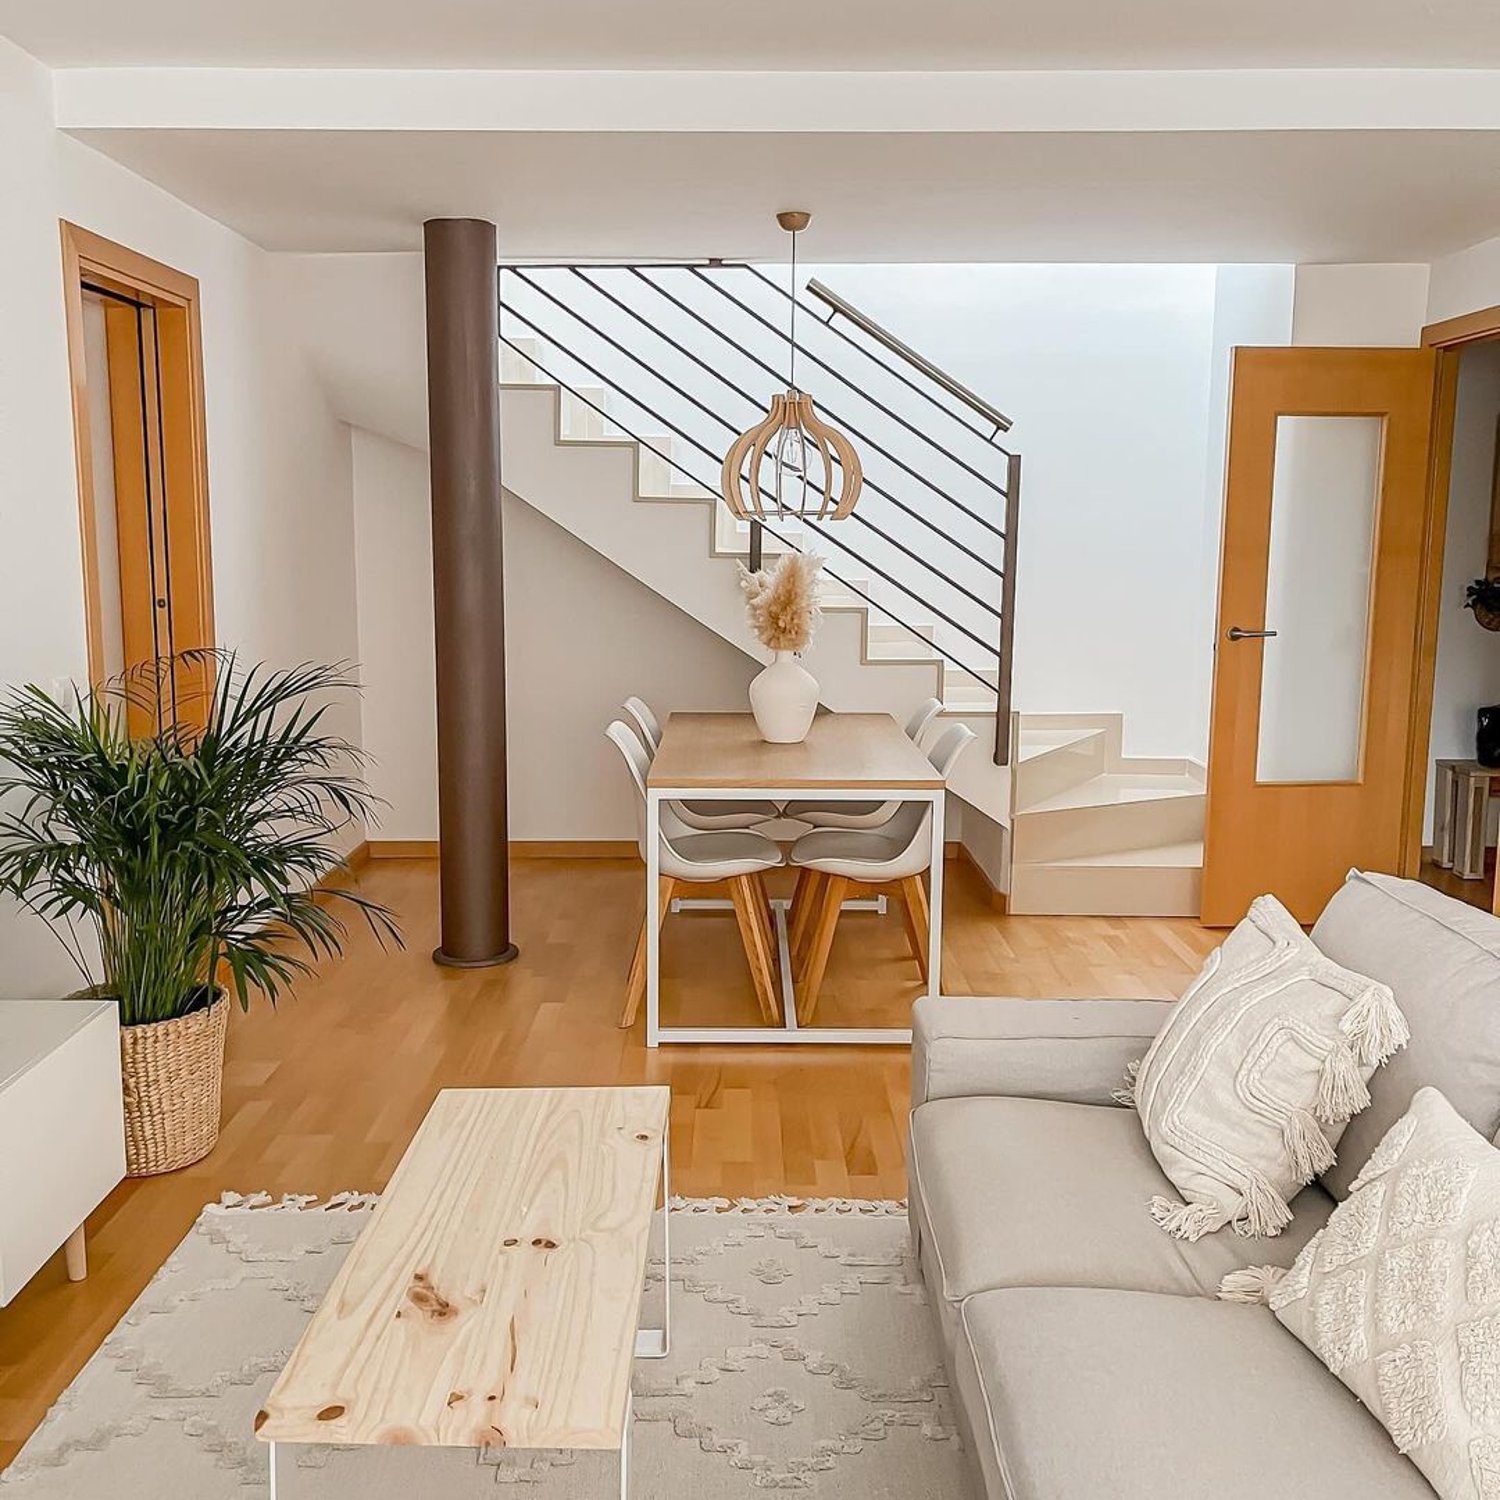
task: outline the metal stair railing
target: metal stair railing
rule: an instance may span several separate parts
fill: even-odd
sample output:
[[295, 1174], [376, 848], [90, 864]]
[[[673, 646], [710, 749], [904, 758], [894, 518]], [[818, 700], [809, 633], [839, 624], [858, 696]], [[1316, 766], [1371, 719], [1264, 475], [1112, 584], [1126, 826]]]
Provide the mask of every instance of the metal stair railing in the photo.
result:
[[[996, 693], [994, 760], [1009, 761], [1016, 533], [1019, 513], [1020, 457], [997, 441], [1010, 419], [820, 282], [807, 290], [832, 310], [812, 322], [897, 384], [918, 394], [935, 415], [931, 422], [918, 421], [882, 401], [864, 377], [799, 341], [799, 355], [824, 373], [847, 401], [862, 403], [950, 465], [957, 477], [967, 475], [995, 502], [996, 520], [896, 454], [823, 394], [818, 405], [867, 452], [866, 489], [878, 502], [854, 510], [859, 530], [796, 518], [819, 543], [829, 544], [978, 651], [977, 671], [957, 648], [923, 634], [905, 608], [879, 602], [840, 571], [826, 565], [828, 576], [906, 632], [942, 663]], [[730, 441], [764, 406], [764, 399], [729, 375], [726, 350], [778, 383], [783, 379], [774, 365], [691, 300], [691, 289], [705, 283], [723, 302], [726, 316], [745, 317], [766, 336], [779, 341], [783, 333], [751, 300], [721, 283], [734, 277], [754, 296], [762, 285], [788, 301], [792, 293], [752, 266], [723, 267], [723, 279], [692, 265], [502, 266], [497, 283], [502, 321], [520, 325], [587, 380], [531, 354], [502, 330], [502, 343], [610, 425], [710, 496], [717, 496], [722, 452], [687, 427], [722, 429]], [[621, 403], [669, 433], [664, 453], [612, 408]], [[1003, 480], [991, 477], [957, 451], [962, 441], [996, 454], [1003, 464]], [[656, 298], [706, 336], [690, 342], [663, 327]], [[790, 551], [803, 548], [771, 522], [751, 521], [751, 561], [757, 561], [762, 528]], [[654, 298], [646, 307], [604, 284], [607, 272], [623, 272], [624, 287], [648, 288]], [[964, 567], [999, 582], [999, 599], [988, 598], [957, 576]], [[658, 385], [682, 408], [675, 418], [644, 393]], [[650, 340], [655, 340], [685, 367], [669, 375]], [[542, 282], [556, 275], [584, 295], [560, 295]], [[884, 524], [888, 506], [892, 522], [903, 516], [922, 531], [903, 526], [904, 540]], [[592, 381], [604, 389], [610, 409], [577, 388]], [[624, 321], [588, 310], [589, 299], [598, 299]], [[884, 360], [862, 340], [897, 356], [904, 369]], [[978, 632], [980, 618], [993, 621], [994, 639]], [[950, 425], [946, 435], [930, 430], [938, 417]], [[858, 331], [859, 339], [832, 321], [839, 316]], [[660, 281], [669, 276], [684, 276], [676, 290]], [[505, 296], [507, 277], [522, 295]], [[701, 458], [710, 478], [689, 466]], [[967, 415], [980, 417], [989, 433], [974, 425]], [[674, 445], [693, 451], [681, 462]], [[998, 563], [983, 553], [997, 547]]]

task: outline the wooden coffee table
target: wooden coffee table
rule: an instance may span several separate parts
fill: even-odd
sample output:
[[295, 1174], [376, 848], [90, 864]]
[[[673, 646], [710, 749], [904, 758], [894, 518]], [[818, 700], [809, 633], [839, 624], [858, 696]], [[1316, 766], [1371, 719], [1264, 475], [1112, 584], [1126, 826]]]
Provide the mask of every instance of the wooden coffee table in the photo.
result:
[[[665, 1312], [659, 1330], [637, 1327], [653, 1213], [667, 1197], [668, 1088], [445, 1090], [439, 1094], [256, 1419], [257, 1435], [271, 1445], [271, 1493], [289, 1495], [298, 1482], [296, 1445], [394, 1445], [485, 1450], [613, 1450], [619, 1453], [620, 1494], [627, 1494], [632, 1359], [666, 1355], [669, 1333]], [[422, 1493], [468, 1493], [467, 1472], [493, 1489], [493, 1471], [455, 1463], [451, 1454]]]

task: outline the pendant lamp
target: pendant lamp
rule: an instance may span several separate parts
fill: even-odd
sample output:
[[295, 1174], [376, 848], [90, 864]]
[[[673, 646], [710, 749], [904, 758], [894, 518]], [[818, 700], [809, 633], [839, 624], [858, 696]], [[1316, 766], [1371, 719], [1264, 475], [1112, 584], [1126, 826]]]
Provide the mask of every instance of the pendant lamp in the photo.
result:
[[777, 215], [778, 225], [791, 236], [791, 306], [788, 336], [789, 369], [787, 390], [772, 396], [766, 416], [736, 439], [725, 456], [721, 481], [722, 494], [731, 511], [742, 521], [784, 518], [838, 520], [852, 513], [862, 488], [862, 466], [850, 441], [817, 416], [811, 397], [796, 385], [797, 235], [811, 221], [809, 212], [787, 210]]

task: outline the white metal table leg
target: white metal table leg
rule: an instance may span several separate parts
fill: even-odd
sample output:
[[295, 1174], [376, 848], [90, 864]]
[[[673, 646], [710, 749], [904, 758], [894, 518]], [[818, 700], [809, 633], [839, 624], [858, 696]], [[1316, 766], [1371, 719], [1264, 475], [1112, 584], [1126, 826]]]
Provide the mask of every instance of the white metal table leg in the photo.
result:
[[620, 1453], [620, 1485], [619, 1490], [620, 1500], [629, 1500], [629, 1456], [632, 1444], [633, 1410], [633, 1397], [627, 1392], [624, 1425]]
[[660, 856], [662, 799], [658, 792], [648, 790], [646, 813], [647, 841], [646, 904], [646, 984], [647, 1048], [658, 1048], [660, 1028], [659, 1004], [660, 996]]
[[945, 791], [938, 791], [932, 798], [931, 832], [932, 842], [929, 882], [929, 948], [928, 967], [929, 975], [928, 994], [935, 997], [941, 994], [941, 975], [945, 840]]
[[670, 1276], [670, 1177], [669, 1137], [670, 1126], [663, 1132], [661, 1162], [661, 1189], [663, 1210], [663, 1298], [662, 1327], [658, 1329], [638, 1329], [635, 1342], [635, 1358], [664, 1358], [670, 1350], [670, 1313], [671, 1299]]

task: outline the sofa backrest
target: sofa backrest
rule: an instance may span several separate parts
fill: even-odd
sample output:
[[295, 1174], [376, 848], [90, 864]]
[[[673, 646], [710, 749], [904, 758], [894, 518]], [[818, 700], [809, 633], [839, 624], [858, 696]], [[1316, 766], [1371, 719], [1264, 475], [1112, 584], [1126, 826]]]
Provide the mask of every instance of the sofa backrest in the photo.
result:
[[1335, 962], [1388, 984], [1410, 1025], [1411, 1041], [1370, 1078], [1371, 1106], [1353, 1117], [1339, 1143], [1337, 1163], [1321, 1179], [1327, 1189], [1339, 1199], [1390, 1126], [1404, 1113], [1416, 1089], [1428, 1084], [1442, 1091], [1458, 1113], [1489, 1140], [1500, 1128], [1500, 919], [1419, 883], [1386, 875], [1352, 871], [1312, 929], [1313, 941]]

